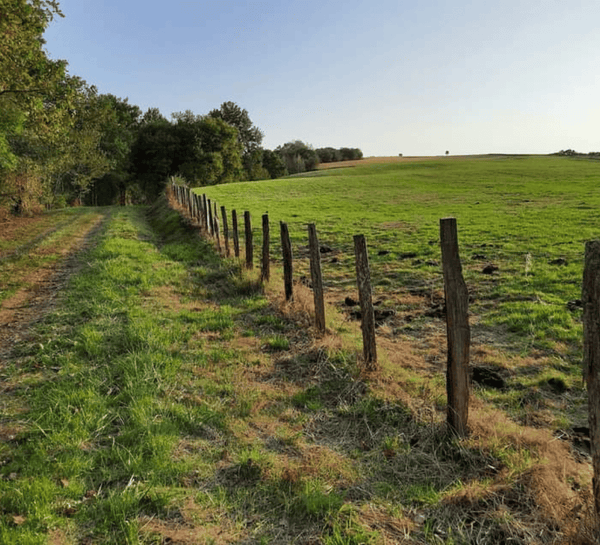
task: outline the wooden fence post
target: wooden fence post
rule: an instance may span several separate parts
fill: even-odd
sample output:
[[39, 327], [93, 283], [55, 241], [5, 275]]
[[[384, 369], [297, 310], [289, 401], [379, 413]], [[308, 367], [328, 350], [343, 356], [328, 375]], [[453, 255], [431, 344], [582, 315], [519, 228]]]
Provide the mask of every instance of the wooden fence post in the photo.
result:
[[203, 204], [202, 202], [203, 216], [203, 224], [204, 230], [207, 235], [209, 234], [209, 223], [208, 206], [206, 194], [203, 194], [202, 196]]
[[357, 282], [361, 312], [361, 327], [363, 339], [363, 351], [365, 366], [368, 370], [375, 370], [377, 361], [374, 310], [372, 302], [372, 295], [369, 264], [366, 242], [364, 235], [354, 235], [354, 240]]
[[451, 429], [459, 436], [466, 436], [468, 432], [469, 376], [470, 329], [468, 319], [468, 291], [462, 275], [462, 270], [459, 253], [456, 218], [445, 218], [440, 220], [440, 235], [445, 293], [446, 309], [448, 355], [447, 366], [447, 421]]
[[201, 224], [201, 220], [199, 203], [198, 195], [195, 193], [193, 194], [194, 210], [194, 218], [197, 224], [199, 225]]
[[226, 257], [230, 257], [229, 238], [229, 232], [227, 219], [227, 215], [225, 206], [221, 206], [221, 210], [223, 229], [224, 244], [225, 248], [225, 253]]
[[321, 271], [320, 256], [320, 249], [315, 224], [311, 223], [308, 227], [309, 244], [310, 262], [311, 278], [313, 289], [315, 312], [315, 324], [318, 331], [325, 332], [326, 328], [325, 319], [325, 312], [322, 275]]
[[270, 279], [270, 233], [268, 213], [262, 216], [262, 226], [263, 236], [262, 255], [261, 278], [261, 282], [268, 282]]
[[207, 199], [208, 217], [208, 234], [212, 236], [214, 233], [214, 226], [212, 208], [212, 204], [210, 199]]
[[232, 209], [232, 224], [233, 236], [234, 254], [237, 259], [240, 255], [239, 240], [239, 233], [238, 228], [237, 211]]
[[197, 220], [200, 228], [201, 230], [203, 225], [202, 202], [201, 196], [197, 194], [196, 197]]
[[214, 210], [213, 217], [214, 227], [213, 232], [215, 239], [216, 237], [217, 250], [220, 254], [222, 252], [220, 237], [219, 223], [218, 214], [218, 209], [217, 204], [218, 203], [214, 202]]
[[253, 269], [253, 242], [252, 237], [251, 218], [249, 210], [244, 212], [245, 234], [246, 263], [246, 269]]
[[585, 261], [582, 292], [584, 339], [583, 370], [584, 379], [587, 384], [588, 398], [588, 418], [591, 448], [592, 464], [594, 472], [593, 481], [593, 487], [596, 515], [600, 518], [600, 241], [588, 241], [585, 246]]
[[288, 301], [293, 299], [293, 259], [292, 248], [289, 233], [288, 225], [282, 221], [280, 223], [281, 239], [284, 273], [284, 277], [285, 299]]

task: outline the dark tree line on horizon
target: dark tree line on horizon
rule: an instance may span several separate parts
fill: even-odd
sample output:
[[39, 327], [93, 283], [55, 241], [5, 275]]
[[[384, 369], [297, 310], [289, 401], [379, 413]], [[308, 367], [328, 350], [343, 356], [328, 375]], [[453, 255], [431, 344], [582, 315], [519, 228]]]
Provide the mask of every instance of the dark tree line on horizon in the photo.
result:
[[0, 189], [0, 216], [10, 210], [16, 213], [34, 213], [43, 209], [74, 204], [100, 205], [129, 202], [149, 202], [161, 193], [170, 176], [178, 176], [190, 186], [219, 184], [236, 181], [274, 178], [314, 169], [321, 162], [343, 160], [349, 148], [316, 150], [301, 141], [289, 142], [272, 150], [262, 148], [263, 132], [252, 123], [247, 111], [233, 102], [225, 102], [205, 115], [198, 115], [190, 111], [173, 113], [169, 120], [155, 107], [144, 112], [129, 101], [110, 94], [101, 94], [96, 87], [69, 73], [67, 61], [50, 59], [44, 48], [43, 34], [54, 18], [63, 16], [57, 0], [5, 0], [0, 11]]

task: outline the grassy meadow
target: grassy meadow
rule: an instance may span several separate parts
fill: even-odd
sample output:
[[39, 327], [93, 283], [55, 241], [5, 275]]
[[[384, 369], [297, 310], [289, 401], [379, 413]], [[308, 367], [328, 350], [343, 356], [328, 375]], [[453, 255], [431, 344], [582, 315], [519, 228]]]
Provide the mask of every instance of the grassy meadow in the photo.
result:
[[[533, 234], [528, 271], [517, 234], [499, 236], [510, 210], [531, 204], [543, 218], [542, 203], [523, 191], [518, 204], [492, 204], [492, 194], [460, 186], [458, 169], [451, 177], [457, 190], [436, 181], [435, 171], [450, 174], [457, 164], [441, 161], [407, 167], [405, 182], [397, 165], [313, 175], [308, 178], [210, 188], [224, 205], [252, 197], [254, 223], [262, 211], [289, 220], [299, 256], [305, 248], [303, 224], [313, 220], [338, 263], [324, 256], [332, 305], [328, 310], [328, 335], [316, 336], [310, 320], [310, 290], [299, 283], [294, 304], [283, 303], [278, 279], [264, 287], [234, 259], [224, 259], [161, 199], [153, 206], [91, 210], [106, 218], [80, 256], [76, 270], [49, 314], [36, 322], [0, 366], [0, 543], [39, 544], [251, 544], [282, 543], [334, 545], [552, 543], [593, 544], [590, 458], [570, 441], [566, 429], [582, 415], [566, 409], [585, 398], [576, 380], [575, 339], [553, 340], [547, 327], [538, 335], [510, 330], [511, 324], [497, 321], [494, 312], [510, 302], [522, 280], [547, 303], [577, 296], [583, 224], [568, 231], [580, 243], [560, 246], [556, 228], [544, 235], [554, 242], [540, 249], [541, 231]], [[478, 286], [473, 306], [479, 338], [474, 356], [510, 374], [507, 390], [477, 388], [470, 411], [470, 436], [461, 440], [447, 433], [445, 422], [442, 319], [426, 314], [442, 290], [438, 259], [437, 224], [439, 217], [457, 213], [468, 283]], [[365, 375], [359, 363], [360, 332], [336, 301], [352, 291], [351, 234], [363, 231], [369, 239], [378, 298], [398, 311], [392, 321], [380, 328], [380, 359], [378, 371]], [[595, 196], [590, 190], [584, 209], [581, 195], [554, 198], [552, 207], [569, 206], [591, 218]], [[571, 165], [573, 177], [591, 190], [595, 164], [555, 162], [556, 170]], [[496, 275], [480, 277], [482, 262], [470, 253], [482, 253], [500, 268]], [[468, 210], [487, 209], [477, 217], [492, 231], [465, 227]], [[550, 291], [534, 284], [537, 275], [564, 275]], [[484, 162], [466, 161], [465, 171], [484, 176]], [[566, 388], [560, 395], [548, 388], [550, 377], [564, 381]], [[498, 161], [519, 180], [518, 160]], [[506, 329], [483, 344], [484, 330]], [[557, 256], [568, 261], [555, 270], [547, 263]], [[541, 170], [553, 172], [546, 162], [530, 159]], [[569, 315], [576, 336], [578, 310]], [[541, 420], [527, 423], [524, 414], [537, 415]], [[284, 195], [298, 202], [284, 207]], [[375, 193], [386, 195], [377, 206]]]
[[[439, 219], [450, 216], [457, 218], [462, 268], [469, 288], [474, 362], [496, 367], [514, 387], [510, 392], [484, 393], [525, 419], [531, 416], [531, 407], [522, 399], [534, 391], [536, 399], [548, 389], [548, 381], [575, 396], [553, 416], [540, 413], [539, 417], [557, 428], [571, 425], [573, 418], [581, 426], [587, 417], [573, 409], [583, 403], [581, 383], [582, 332], [580, 298], [585, 241], [600, 237], [600, 162], [587, 159], [550, 156], [484, 156], [377, 164], [319, 171], [275, 181], [250, 182], [198, 189], [229, 209], [251, 210], [254, 225], [258, 227], [261, 213], [269, 212], [275, 247], [278, 243], [278, 221], [288, 222], [297, 258], [306, 257], [306, 223], [315, 222], [321, 242], [334, 250], [321, 258], [328, 295], [341, 306], [345, 296], [354, 294], [355, 278], [352, 234], [364, 234], [367, 238], [375, 297], [397, 313], [380, 332], [394, 338], [413, 338], [422, 343], [425, 337], [435, 335], [444, 324], [437, 311], [443, 304], [443, 284], [439, 238]], [[298, 276], [308, 275], [307, 261], [297, 261]], [[571, 420], [563, 418], [562, 408], [571, 411]], [[434, 351], [430, 358], [440, 363], [440, 355]], [[491, 264], [492, 274], [482, 272]]]

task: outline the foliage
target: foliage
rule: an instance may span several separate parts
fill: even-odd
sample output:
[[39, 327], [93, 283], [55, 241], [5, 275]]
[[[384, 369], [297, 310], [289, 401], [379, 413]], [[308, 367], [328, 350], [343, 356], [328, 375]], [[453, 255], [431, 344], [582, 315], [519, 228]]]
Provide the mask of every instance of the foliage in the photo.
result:
[[300, 173], [316, 169], [319, 162], [319, 158], [315, 150], [309, 145], [299, 140], [296, 140], [277, 147], [275, 151], [279, 154], [283, 161], [289, 174], [293, 174]]
[[282, 177], [286, 175], [287, 173], [285, 162], [280, 154], [274, 151], [265, 149], [262, 155], [262, 164], [268, 173], [270, 178], [274, 179]]
[[320, 148], [315, 150], [319, 158], [319, 162], [324, 163], [362, 159], [363, 155], [361, 150], [357, 148], [343, 148], [337, 149], [330, 147]]
[[55, 15], [61, 15], [57, 2], [41, 0], [13, 0], [2, 3], [4, 8], [0, 13], [0, 29], [4, 38], [0, 50], [0, 107], [4, 114], [0, 123], [0, 175], [1, 193], [5, 202], [10, 202], [15, 211], [24, 211], [29, 208], [28, 202], [42, 201], [51, 206], [57, 195], [63, 195], [71, 201], [79, 201], [90, 188], [92, 180], [99, 178], [115, 167], [110, 151], [102, 146], [102, 139], [107, 137], [106, 124], [111, 114], [108, 98], [99, 96], [96, 89], [87, 85], [83, 79], [67, 74], [67, 62], [50, 60], [44, 51], [42, 34]]
[[168, 176], [179, 175], [187, 179], [193, 186], [208, 185], [231, 182], [240, 178], [242, 169], [241, 156], [241, 147], [236, 129], [220, 119], [204, 116], [198, 116], [189, 111], [172, 114], [173, 122], [154, 115], [149, 123], [143, 119], [136, 139], [132, 146], [130, 156], [132, 172], [143, 190], [149, 198], [155, 198], [164, 189]]
[[214, 109], [209, 112], [208, 116], [215, 119], [221, 119], [238, 130], [238, 137], [243, 147], [244, 154], [260, 148], [264, 135], [260, 129], [254, 126], [250, 118], [247, 110], [241, 108], [233, 102], [229, 101], [221, 104], [220, 109]]
[[173, 158], [178, 146], [177, 139], [173, 133], [171, 124], [165, 119], [151, 116], [147, 122], [144, 118], [138, 131], [136, 140], [132, 144], [130, 156], [132, 174], [144, 192], [151, 197], [158, 195], [162, 190], [168, 176], [176, 173], [173, 163]]
[[14, 170], [17, 165], [17, 159], [7, 140], [13, 135], [20, 134], [25, 127], [37, 122], [46, 115], [44, 97], [51, 96], [58, 92], [57, 85], [64, 75], [65, 63], [61, 61], [55, 62], [48, 60], [43, 49], [42, 34], [55, 15], [61, 15], [57, 2], [44, 0], [2, 0], [0, 7], [0, 34], [2, 38], [0, 45], [0, 109], [3, 114], [0, 123], [0, 169]]
[[105, 113], [101, 123], [101, 136], [99, 144], [99, 148], [109, 161], [110, 171], [103, 176], [95, 179], [92, 185], [88, 201], [93, 204], [102, 205], [114, 203], [119, 195], [123, 201], [123, 194], [129, 187], [130, 155], [131, 147], [136, 138], [141, 119], [141, 111], [138, 106], [129, 104], [127, 99], [122, 99], [110, 94], [99, 96], [99, 98]]
[[247, 179], [251, 180], [262, 179], [265, 177], [265, 172], [262, 168], [262, 162], [261, 145], [264, 135], [258, 127], [254, 126], [250, 118], [247, 110], [241, 108], [233, 102], [229, 101], [221, 104], [220, 109], [214, 109], [209, 112], [208, 116], [215, 119], [220, 119], [237, 129], [239, 142], [242, 144], [243, 164]]

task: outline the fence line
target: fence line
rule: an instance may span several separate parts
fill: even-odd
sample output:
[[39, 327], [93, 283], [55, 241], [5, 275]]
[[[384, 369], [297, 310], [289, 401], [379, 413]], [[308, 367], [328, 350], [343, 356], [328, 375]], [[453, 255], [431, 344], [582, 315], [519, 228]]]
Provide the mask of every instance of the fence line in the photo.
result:
[[[461, 437], [468, 434], [470, 331], [468, 317], [468, 291], [463, 277], [459, 251], [456, 218], [442, 218], [440, 222], [440, 238], [446, 310], [447, 342], [447, 423], [450, 429]], [[592, 447], [592, 463], [594, 471], [593, 489], [596, 515], [600, 518], [600, 377], [600, 284], [600, 241], [587, 242], [582, 297], [584, 313], [584, 375], [588, 388], [590, 436]], [[357, 280], [361, 309], [361, 327], [363, 335], [363, 356], [365, 368], [375, 370], [377, 360], [375, 336], [375, 327], [366, 241], [363, 235], [354, 235]], [[214, 238], [219, 252], [221, 252], [216, 202], [212, 213], [211, 200], [204, 195], [192, 198], [189, 188], [172, 184], [169, 192], [197, 223], [204, 234]], [[326, 332], [322, 277], [320, 263], [320, 248], [315, 224], [308, 224], [311, 277], [315, 311], [315, 326], [319, 332]], [[287, 223], [280, 222], [285, 294], [286, 300], [293, 300], [293, 256]], [[261, 280], [270, 281], [269, 229], [268, 215], [263, 215], [263, 249], [261, 267]], [[253, 269], [253, 243], [250, 211], [244, 211], [246, 269]], [[235, 258], [240, 258], [237, 210], [232, 210], [232, 234]], [[226, 210], [221, 206], [226, 256], [230, 256], [228, 244], [229, 234]]]

